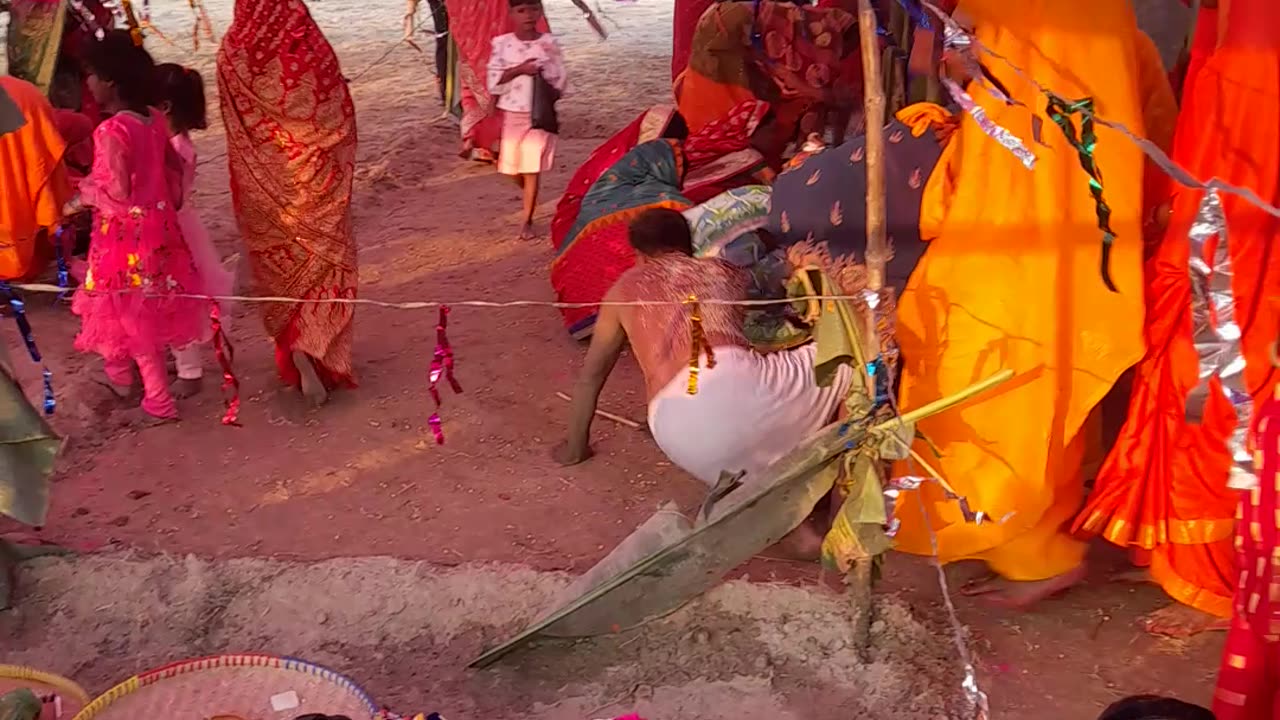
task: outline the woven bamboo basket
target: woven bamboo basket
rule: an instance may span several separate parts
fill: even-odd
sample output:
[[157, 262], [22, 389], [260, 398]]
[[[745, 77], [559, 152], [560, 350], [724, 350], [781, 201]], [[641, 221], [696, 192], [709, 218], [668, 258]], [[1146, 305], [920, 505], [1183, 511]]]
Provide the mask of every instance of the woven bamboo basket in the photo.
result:
[[56, 694], [62, 699], [63, 717], [69, 718], [89, 704], [90, 699], [86, 691], [73, 681], [61, 676], [27, 667], [15, 665], [0, 665], [0, 696], [17, 689], [27, 688], [41, 696]]
[[[207, 720], [212, 717], [225, 716], [256, 720], [260, 718], [291, 718], [310, 713], [348, 716], [354, 720], [373, 720], [379, 709], [371, 697], [351, 679], [339, 673], [299, 659], [260, 655], [221, 655], [174, 663], [128, 679], [94, 700], [75, 716], [73, 720], [137, 720], [141, 718], [163, 718], [167, 720]], [[272, 707], [272, 697], [291, 692], [297, 693], [298, 706], [276, 712]]]

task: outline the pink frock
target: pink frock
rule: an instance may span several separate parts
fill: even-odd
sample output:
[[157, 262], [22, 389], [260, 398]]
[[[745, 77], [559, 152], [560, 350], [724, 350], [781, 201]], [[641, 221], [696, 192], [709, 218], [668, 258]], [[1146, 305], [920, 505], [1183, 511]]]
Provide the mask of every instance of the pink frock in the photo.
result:
[[205, 292], [180, 229], [174, 199], [181, 195], [181, 165], [171, 148], [164, 118], [154, 111], [147, 120], [132, 112], [120, 112], [100, 124], [94, 133], [94, 158], [92, 171], [80, 184], [81, 201], [94, 209], [88, 274], [80, 291], [74, 295], [73, 310], [83, 321], [74, 345], [80, 351], [98, 353], [109, 361], [155, 357], [170, 346], [183, 347], [208, 335], [210, 307], [208, 301], [176, 296]]
[[196, 174], [197, 157], [194, 143], [185, 133], [170, 137], [170, 143], [182, 162], [181, 207], [178, 211], [179, 225], [206, 293], [217, 296], [231, 295], [234, 285], [234, 274], [226, 269], [201, 220], [192, 200]]

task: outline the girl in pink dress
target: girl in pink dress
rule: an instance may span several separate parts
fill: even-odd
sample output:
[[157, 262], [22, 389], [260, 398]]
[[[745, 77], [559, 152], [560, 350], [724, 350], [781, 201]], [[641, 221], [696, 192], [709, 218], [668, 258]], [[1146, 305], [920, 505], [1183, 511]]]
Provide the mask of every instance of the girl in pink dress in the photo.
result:
[[[216, 296], [231, 295], [234, 283], [233, 274], [225, 268], [192, 202], [197, 162], [196, 149], [189, 132], [207, 128], [206, 103], [203, 79], [197, 71], [171, 62], [157, 66], [158, 106], [165, 115], [171, 145], [182, 161], [181, 207], [178, 211], [179, 226], [191, 254], [196, 270], [207, 293]], [[202, 384], [203, 370], [202, 351], [206, 343], [194, 343], [185, 347], [173, 349], [178, 379], [170, 389], [177, 398], [188, 397], [198, 392]], [[221, 322], [225, 330], [228, 324], [224, 312]]]
[[135, 363], [142, 382], [142, 419], [171, 421], [179, 415], [170, 391], [164, 357], [167, 347], [183, 347], [202, 339], [209, 332], [209, 302], [181, 296], [205, 291], [179, 228], [176, 203], [181, 197], [181, 163], [170, 145], [164, 116], [150, 108], [156, 66], [148, 53], [134, 44], [128, 31], [113, 31], [87, 49], [85, 62], [90, 90], [109, 117], [94, 132], [94, 165], [68, 210], [91, 207], [94, 215], [87, 277], [73, 300], [73, 310], [83, 321], [75, 343], [78, 351], [100, 353], [109, 384], [119, 397], [133, 395]]

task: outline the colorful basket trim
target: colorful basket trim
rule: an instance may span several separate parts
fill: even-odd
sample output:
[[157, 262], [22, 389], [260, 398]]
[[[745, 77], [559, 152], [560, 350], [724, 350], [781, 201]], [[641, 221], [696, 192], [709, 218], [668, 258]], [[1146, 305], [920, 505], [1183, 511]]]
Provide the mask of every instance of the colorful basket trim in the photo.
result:
[[80, 706], [86, 706], [91, 702], [88, 693], [75, 682], [62, 676], [23, 666], [0, 664], [0, 678], [39, 683], [53, 688], [58, 692], [77, 702]]
[[320, 677], [345, 689], [358, 699], [367, 709], [371, 718], [378, 714], [379, 708], [370, 695], [352, 679], [338, 672], [300, 659], [256, 654], [228, 654], [175, 662], [125, 680], [88, 704], [73, 720], [90, 720], [119, 699], [140, 689], [180, 675], [206, 670], [229, 667], [262, 667], [288, 670]]

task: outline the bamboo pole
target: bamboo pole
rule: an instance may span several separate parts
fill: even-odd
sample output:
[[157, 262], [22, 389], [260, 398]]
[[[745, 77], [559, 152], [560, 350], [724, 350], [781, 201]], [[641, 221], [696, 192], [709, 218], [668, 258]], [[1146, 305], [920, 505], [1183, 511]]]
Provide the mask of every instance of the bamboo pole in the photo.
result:
[[[884, 154], [885, 98], [877, 17], [871, 0], [858, 0], [858, 17], [862, 66], [864, 78], [865, 156], [867, 178], [866, 205], [866, 245], [867, 289], [878, 294], [884, 289], [888, 251], [886, 233], [886, 192]], [[854, 562], [845, 578], [849, 602], [853, 610], [853, 644], [865, 656], [870, 646], [870, 628], [873, 611], [872, 590], [874, 559], [868, 558]]]
[[877, 29], [877, 16], [870, 0], [858, 0], [858, 13], [864, 87], [865, 131], [866, 144], [865, 155], [867, 178], [866, 215], [866, 248], [867, 288], [878, 293], [884, 286], [888, 251], [886, 237], [886, 211], [884, 157], [885, 97], [882, 81], [881, 58]]

